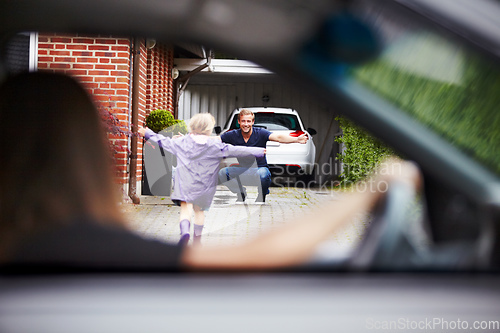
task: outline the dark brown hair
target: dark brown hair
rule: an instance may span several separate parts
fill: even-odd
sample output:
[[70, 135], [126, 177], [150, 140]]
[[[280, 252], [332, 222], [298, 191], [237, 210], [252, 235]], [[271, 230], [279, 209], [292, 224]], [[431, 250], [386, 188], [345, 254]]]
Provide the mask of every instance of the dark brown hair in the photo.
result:
[[48, 73], [26, 73], [7, 79], [0, 87], [0, 148], [2, 155], [0, 166], [0, 242], [0, 255], [5, 254], [7, 241], [14, 243], [21, 237], [48, 227], [68, 223], [79, 217], [88, 217], [100, 222], [123, 224], [118, 206], [117, 193], [112, 176], [110, 151], [98, 111], [87, 93], [77, 82], [67, 76]]

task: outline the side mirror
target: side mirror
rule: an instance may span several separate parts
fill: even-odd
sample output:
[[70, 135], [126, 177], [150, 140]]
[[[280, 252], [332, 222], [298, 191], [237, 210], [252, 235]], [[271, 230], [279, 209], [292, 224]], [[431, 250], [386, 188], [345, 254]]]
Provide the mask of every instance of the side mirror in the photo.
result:
[[222, 131], [222, 130], [221, 126], [215, 126], [214, 129], [215, 132], [218, 136]]
[[307, 132], [312, 136], [316, 135], [317, 133], [317, 131], [315, 129], [311, 128], [307, 128]]

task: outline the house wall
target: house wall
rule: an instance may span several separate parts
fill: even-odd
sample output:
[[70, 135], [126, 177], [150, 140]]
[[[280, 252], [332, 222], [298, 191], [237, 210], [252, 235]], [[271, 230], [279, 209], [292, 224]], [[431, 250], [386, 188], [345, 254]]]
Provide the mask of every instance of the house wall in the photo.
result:
[[[129, 179], [128, 156], [130, 151], [129, 132], [131, 119], [132, 99], [133, 40], [129, 38], [118, 38], [111, 36], [44, 34], [40, 33], [38, 41], [38, 70], [43, 71], [61, 72], [70, 75], [79, 81], [93, 97], [101, 110], [115, 116], [119, 123], [122, 133], [108, 134], [114, 148], [117, 174], [116, 181], [120, 184], [128, 184]], [[138, 56], [140, 66], [138, 100], [139, 124], [143, 126], [145, 118], [150, 111], [159, 108], [173, 110], [173, 83], [170, 75], [173, 64], [173, 54], [172, 47], [165, 45], [158, 45], [151, 49], [146, 48], [144, 41], [141, 41]], [[142, 144], [138, 144], [137, 181], [142, 180]]]
[[159, 44], [147, 52], [147, 78], [146, 101], [146, 109], [148, 114], [151, 110], [162, 109], [168, 110], [173, 113], [174, 108], [173, 93], [173, 80], [171, 74], [174, 59], [173, 48], [167, 45]]

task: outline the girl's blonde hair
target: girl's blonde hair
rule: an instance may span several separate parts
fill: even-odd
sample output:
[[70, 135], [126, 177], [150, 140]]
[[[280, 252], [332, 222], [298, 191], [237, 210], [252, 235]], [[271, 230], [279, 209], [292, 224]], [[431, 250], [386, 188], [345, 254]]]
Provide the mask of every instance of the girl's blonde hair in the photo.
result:
[[207, 113], [200, 113], [192, 117], [189, 123], [188, 128], [190, 133], [207, 135], [211, 134], [214, 128], [215, 124], [215, 118], [211, 114]]

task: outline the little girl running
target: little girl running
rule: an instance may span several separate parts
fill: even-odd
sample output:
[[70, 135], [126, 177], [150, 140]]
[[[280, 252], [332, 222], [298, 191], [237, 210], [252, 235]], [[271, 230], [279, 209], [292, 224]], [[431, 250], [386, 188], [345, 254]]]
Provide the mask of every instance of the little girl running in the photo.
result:
[[220, 161], [227, 157], [241, 157], [250, 156], [261, 157], [265, 155], [265, 148], [234, 146], [221, 142], [219, 137], [214, 138], [210, 137], [215, 124], [215, 118], [210, 113], [201, 113], [192, 117], [188, 126], [189, 134], [178, 138], [172, 139], [156, 133], [147, 128], [140, 127], [137, 132], [146, 139], [155, 142], [166, 150], [174, 154], [177, 158], [177, 166], [175, 170], [175, 177], [174, 190], [171, 196], [172, 201], [181, 208], [180, 215], [180, 227], [181, 237], [180, 242], [187, 243], [190, 237], [190, 221], [194, 209], [194, 242], [200, 241], [205, 219], [204, 211], [208, 210], [215, 194], [218, 180], [218, 173]]

